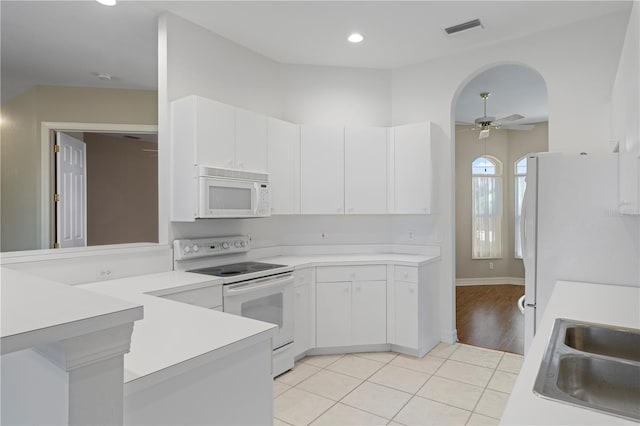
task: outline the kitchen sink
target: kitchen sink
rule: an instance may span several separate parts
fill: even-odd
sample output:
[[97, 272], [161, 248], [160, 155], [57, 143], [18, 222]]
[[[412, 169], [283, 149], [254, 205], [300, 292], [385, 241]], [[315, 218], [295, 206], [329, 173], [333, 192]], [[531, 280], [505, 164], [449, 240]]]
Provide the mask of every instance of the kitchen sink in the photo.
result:
[[557, 319], [534, 386], [534, 392], [543, 397], [637, 421], [640, 420], [640, 330], [562, 319]]
[[565, 342], [566, 345], [579, 351], [603, 355], [635, 361], [640, 361], [640, 334], [637, 330], [636, 333], [614, 328], [598, 326], [580, 325], [566, 327]]

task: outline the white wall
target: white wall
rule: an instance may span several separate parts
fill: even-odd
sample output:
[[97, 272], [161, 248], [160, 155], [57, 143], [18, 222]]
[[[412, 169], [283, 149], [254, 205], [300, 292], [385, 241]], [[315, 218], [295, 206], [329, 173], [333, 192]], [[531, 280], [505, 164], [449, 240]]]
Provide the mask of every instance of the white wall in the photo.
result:
[[619, 13], [516, 39], [459, 54], [432, 60], [424, 63], [393, 70], [392, 77], [392, 121], [394, 125], [431, 119], [442, 131], [445, 146], [434, 161], [450, 171], [443, 173], [437, 185], [443, 191], [439, 200], [443, 209], [439, 218], [442, 236], [442, 274], [440, 300], [443, 334], [452, 335], [455, 321], [454, 304], [454, 209], [453, 204], [454, 180], [452, 172], [454, 168], [451, 138], [453, 109], [456, 97], [464, 85], [479, 73], [497, 64], [514, 63], [525, 65], [537, 70], [545, 80], [548, 89], [549, 109], [549, 149], [553, 151], [576, 152], [584, 151], [591, 152], [608, 150], [608, 109], [612, 83], [615, 75], [628, 15]]
[[389, 126], [391, 119], [391, 70], [363, 69], [282, 64], [281, 69], [284, 104], [283, 119], [300, 124], [366, 126]]
[[[279, 64], [177, 16], [167, 14], [160, 21], [159, 88], [160, 117], [165, 113], [168, 118], [168, 102], [190, 94], [195, 94], [297, 123], [344, 126], [383, 126], [391, 124], [391, 72], [386, 70], [360, 69]], [[279, 244], [346, 244], [391, 243], [391, 217], [384, 216], [286, 216], [261, 219], [211, 219], [188, 223], [173, 223], [168, 225], [167, 242], [179, 238], [252, 234], [255, 247], [266, 247]], [[160, 119], [160, 193], [160, 218], [168, 224], [168, 181], [165, 174], [169, 167], [169, 158], [162, 155], [162, 151], [168, 152], [168, 140], [162, 138], [164, 126]]]

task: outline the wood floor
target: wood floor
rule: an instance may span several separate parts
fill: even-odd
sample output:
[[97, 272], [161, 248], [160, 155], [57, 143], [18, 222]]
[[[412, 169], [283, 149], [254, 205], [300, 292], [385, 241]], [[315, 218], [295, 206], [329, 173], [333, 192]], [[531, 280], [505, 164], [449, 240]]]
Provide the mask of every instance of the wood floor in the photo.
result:
[[467, 344], [519, 354], [523, 354], [524, 334], [524, 317], [517, 307], [517, 301], [524, 293], [524, 286], [518, 285], [483, 285], [479, 286], [456, 286], [456, 325], [459, 342]]

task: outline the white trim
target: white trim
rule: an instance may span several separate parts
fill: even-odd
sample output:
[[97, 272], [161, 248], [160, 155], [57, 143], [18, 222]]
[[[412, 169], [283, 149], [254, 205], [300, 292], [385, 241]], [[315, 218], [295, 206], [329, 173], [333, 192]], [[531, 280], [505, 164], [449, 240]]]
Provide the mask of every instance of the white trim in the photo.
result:
[[40, 132], [41, 140], [41, 148], [40, 211], [40, 228], [39, 249], [48, 249], [51, 247], [50, 240], [50, 219], [51, 211], [50, 207], [52, 197], [50, 181], [51, 173], [51, 146], [50, 133], [53, 131], [73, 131], [100, 132], [111, 133], [115, 132], [136, 133], [158, 133], [158, 125], [132, 124], [98, 123], [64, 122], [50, 122], [42, 121]]
[[490, 277], [486, 278], [456, 278], [456, 286], [463, 286], [486, 285], [506, 285], [504, 284], [520, 285], [524, 286], [525, 284], [524, 278], [514, 277]]

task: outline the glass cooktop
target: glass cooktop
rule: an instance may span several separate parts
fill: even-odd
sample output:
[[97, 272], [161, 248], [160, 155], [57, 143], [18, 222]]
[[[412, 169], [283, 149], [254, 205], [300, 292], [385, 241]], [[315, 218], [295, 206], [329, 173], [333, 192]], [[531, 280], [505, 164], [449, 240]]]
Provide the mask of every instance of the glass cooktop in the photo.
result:
[[240, 263], [210, 267], [186, 271], [190, 272], [222, 277], [228, 277], [264, 271], [272, 269], [286, 267], [286, 265], [264, 263], [258, 262], [244, 262]]

